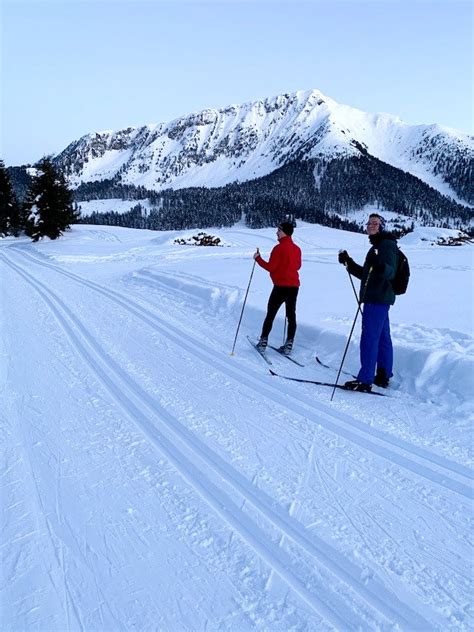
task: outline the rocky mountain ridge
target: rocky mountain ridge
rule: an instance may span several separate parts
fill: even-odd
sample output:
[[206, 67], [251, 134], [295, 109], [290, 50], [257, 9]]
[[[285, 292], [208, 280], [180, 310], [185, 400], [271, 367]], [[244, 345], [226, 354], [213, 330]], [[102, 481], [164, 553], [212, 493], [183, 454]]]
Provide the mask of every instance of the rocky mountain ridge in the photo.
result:
[[289, 163], [315, 159], [326, 162], [369, 154], [392, 166], [415, 176], [442, 194], [461, 204], [474, 204], [472, 181], [472, 165], [474, 161], [474, 142], [472, 137], [438, 125], [408, 125], [390, 114], [371, 114], [337, 103], [317, 90], [283, 95], [241, 105], [233, 105], [219, 110], [208, 109], [179, 118], [167, 123], [89, 134], [71, 144], [54, 159], [65, 171], [72, 185], [107, 179], [156, 191], [194, 187], [218, 187], [262, 177]]

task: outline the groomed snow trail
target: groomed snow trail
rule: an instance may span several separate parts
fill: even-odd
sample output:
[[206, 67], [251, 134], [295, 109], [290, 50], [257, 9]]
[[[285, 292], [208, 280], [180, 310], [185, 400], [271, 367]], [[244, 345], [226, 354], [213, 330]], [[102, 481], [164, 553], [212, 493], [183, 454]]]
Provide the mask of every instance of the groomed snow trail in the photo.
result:
[[[363, 418], [379, 419], [423, 415], [427, 404], [395, 390], [390, 398], [368, 398], [345, 394], [331, 407], [320, 390], [283, 383], [269, 376], [261, 359], [249, 348], [232, 358], [228, 355], [229, 327], [236, 326], [220, 296], [230, 289], [214, 285], [214, 298], [210, 302], [201, 282], [178, 270], [157, 275], [139, 264], [136, 270], [107, 282], [40, 255], [32, 245], [2, 247], [4, 349], [5, 383], [3, 497], [2, 618], [8, 629], [48, 630], [189, 629], [403, 629], [468, 629], [472, 622], [470, 547], [472, 471], [466, 461], [407, 439]], [[275, 354], [274, 363], [286, 368], [286, 361]]]

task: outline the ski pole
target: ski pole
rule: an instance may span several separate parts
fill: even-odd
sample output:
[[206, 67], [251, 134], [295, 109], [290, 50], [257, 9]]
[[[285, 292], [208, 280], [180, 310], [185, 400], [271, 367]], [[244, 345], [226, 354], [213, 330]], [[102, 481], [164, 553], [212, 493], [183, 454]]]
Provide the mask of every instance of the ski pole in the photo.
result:
[[243, 315], [247, 299], [247, 298], [251, 283], [255, 267], [256, 261], [254, 260], [246, 292], [238, 324], [231, 353], [230, 354], [230, 355], [234, 355], [234, 351], [236, 343], [239, 330]]
[[365, 295], [366, 290], [372, 269], [370, 267], [368, 274], [363, 290], [361, 294], [361, 299], [358, 303], [358, 307], [354, 318], [350, 333], [345, 348], [340, 366], [332, 393], [330, 401], [332, 401], [337, 387], [339, 378], [342, 370], [345, 359], [356, 322], [360, 311], [362, 314], [361, 305], [362, 301]]
[[356, 301], [358, 305], [359, 311], [361, 311], [361, 305], [353, 282], [352, 277], [348, 269], [347, 262], [345, 265], [350, 281], [355, 297]]
[[286, 317], [284, 322], [283, 339], [283, 345], [285, 344], [286, 338], [287, 323], [288, 321]]

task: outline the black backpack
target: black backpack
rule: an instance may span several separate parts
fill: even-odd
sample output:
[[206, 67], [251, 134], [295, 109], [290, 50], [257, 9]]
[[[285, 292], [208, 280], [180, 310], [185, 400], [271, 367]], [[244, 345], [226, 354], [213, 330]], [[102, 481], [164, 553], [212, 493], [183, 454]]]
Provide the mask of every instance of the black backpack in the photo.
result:
[[398, 261], [397, 265], [397, 269], [394, 277], [391, 282], [393, 290], [396, 295], [401, 295], [405, 293], [407, 289], [409, 281], [410, 273], [410, 269], [409, 265], [408, 260], [405, 254], [397, 246]]

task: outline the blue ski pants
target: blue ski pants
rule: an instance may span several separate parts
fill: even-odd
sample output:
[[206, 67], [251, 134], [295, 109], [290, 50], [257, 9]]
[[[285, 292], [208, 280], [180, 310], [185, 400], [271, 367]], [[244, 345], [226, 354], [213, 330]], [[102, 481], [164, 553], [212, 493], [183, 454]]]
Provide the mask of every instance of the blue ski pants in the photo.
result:
[[372, 384], [375, 376], [376, 367], [385, 369], [387, 377], [392, 377], [393, 361], [393, 350], [390, 332], [389, 311], [390, 305], [382, 304], [366, 303], [363, 308], [362, 321], [362, 330], [360, 344], [360, 355], [361, 367], [357, 379], [366, 384]]

